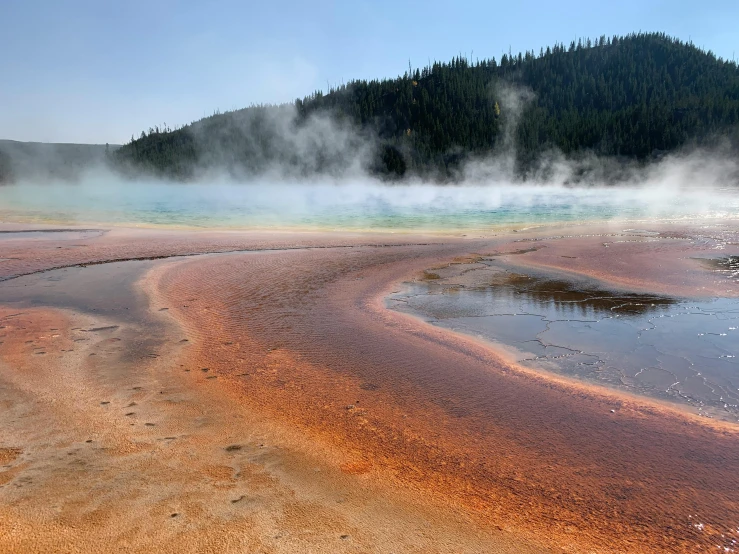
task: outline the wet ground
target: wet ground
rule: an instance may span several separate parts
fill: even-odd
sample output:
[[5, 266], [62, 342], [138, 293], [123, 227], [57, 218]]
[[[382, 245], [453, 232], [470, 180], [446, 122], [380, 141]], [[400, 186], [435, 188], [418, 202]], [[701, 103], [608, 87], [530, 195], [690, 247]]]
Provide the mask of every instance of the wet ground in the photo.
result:
[[[323, 463], [322, 446], [272, 424], [234, 400], [217, 368], [196, 364], [187, 353], [197, 344], [169, 316], [171, 310], [200, 306], [199, 293], [173, 305], [155, 302], [138, 283], [150, 270], [162, 270], [167, 260], [137, 260], [78, 267], [68, 267], [8, 279], [0, 284], [0, 552], [100, 552], [112, 549], [134, 552], [346, 552], [362, 551], [543, 553], [545, 549], [497, 535], [448, 515], [409, 503], [397, 489], [390, 496], [365, 481], [358, 487], [342, 469]], [[332, 463], [343, 456], [332, 453]]]
[[[535, 271], [513, 262], [544, 254], [568, 263], [597, 251], [616, 269], [635, 252], [660, 263], [681, 256], [664, 283], [686, 287], [706, 277], [684, 272], [683, 259], [700, 272], [715, 243], [679, 238], [656, 241], [644, 230], [638, 244], [630, 236], [578, 229], [577, 243], [504, 237], [475, 242], [298, 235], [186, 234], [112, 231], [101, 236], [70, 241], [51, 235], [32, 244], [0, 242], [0, 277], [0, 326], [0, 551], [100, 551], [113, 545], [133, 551], [398, 552], [518, 552], [531, 551], [689, 553], [733, 547], [736, 536], [739, 453], [734, 426], [680, 414], [659, 406], [519, 370], [487, 346], [383, 308], [385, 296], [399, 284], [427, 268], [418, 298], [438, 318], [509, 321], [497, 328], [510, 342], [533, 331], [525, 352], [546, 358], [522, 363], [556, 363], [554, 327], [569, 340], [597, 344], [598, 360], [614, 342], [621, 353], [631, 351], [623, 325], [639, 330], [637, 321], [680, 323], [680, 305], [690, 305], [688, 317], [720, 318], [733, 313], [707, 296], [692, 302], [675, 295], [619, 292], [589, 278], [553, 277], [557, 272]], [[638, 265], [645, 277], [666, 274], [664, 265]], [[578, 359], [571, 343], [558, 351], [570, 362]], [[187, 253], [238, 250], [251, 251], [186, 257]], [[721, 282], [735, 286], [721, 261]], [[699, 339], [715, 346], [727, 335]], [[475, 253], [515, 250], [513, 256]], [[528, 309], [500, 310], [524, 302]], [[577, 334], [567, 325], [583, 325]]]
[[[609, 290], [591, 279], [563, 280], [541, 273], [524, 270], [493, 257], [481, 257], [465, 263], [427, 271], [419, 281], [407, 284], [402, 292], [394, 294], [389, 301], [390, 307], [418, 315], [436, 325], [474, 335], [506, 346], [518, 362], [531, 368], [547, 370], [605, 385], [693, 406], [703, 415], [739, 422], [739, 298], [692, 299]], [[736, 257], [721, 257], [700, 262], [731, 279], [736, 279]]]
[[[168, 339], [162, 320], [154, 316], [148, 309], [148, 299], [134, 284], [157, 262], [145, 260], [95, 265], [87, 267], [70, 267], [23, 276], [0, 283], [0, 305], [22, 312], [34, 308], [52, 308], [63, 309], [80, 316], [88, 316], [91, 322], [103, 317], [108, 323], [88, 325], [77, 329], [92, 340], [101, 339], [119, 343], [115, 350], [121, 352], [124, 363], [135, 363], [158, 356], [157, 352]], [[45, 353], [42, 346], [35, 354], [41, 355]]]
[[82, 240], [101, 236], [106, 231], [98, 229], [33, 229], [15, 230], [5, 229], [0, 231], [0, 240], [6, 241], [11, 240], [21, 240], [25, 241], [32, 240]]
[[128, 322], [145, 320], [153, 324], [148, 317], [147, 302], [143, 295], [131, 286], [156, 262], [147, 260], [140, 260], [105, 264], [64, 268], [23, 276], [8, 280], [0, 285], [0, 304], [22, 308], [40, 306], [63, 308], [122, 319]]

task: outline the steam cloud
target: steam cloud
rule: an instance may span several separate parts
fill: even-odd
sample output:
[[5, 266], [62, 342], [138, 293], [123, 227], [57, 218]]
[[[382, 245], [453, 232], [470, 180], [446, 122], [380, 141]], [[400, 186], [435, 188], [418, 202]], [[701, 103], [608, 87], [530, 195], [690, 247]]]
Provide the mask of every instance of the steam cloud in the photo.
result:
[[[28, 220], [30, 213], [67, 222], [154, 223], [232, 227], [273, 226], [366, 228], [373, 227], [428, 228], [477, 228], [534, 220], [702, 216], [739, 217], [739, 201], [736, 194], [739, 177], [739, 162], [728, 150], [716, 149], [674, 153], [645, 166], [585, 154], [574, 160], [554, 151], [547, 152], [525, 177], [516, 173], [514, 139], [517, 120], [534, 97], [529, 90], [506, 85], [495, 91], [506, 115], [501, 145], [490, 157], [467, 160], [454, 183], [441, 186], [415, 176], [400, 183], [384, 183], [367, 172], [378, 146], [375, 134], [357, 132], [352, 126], [325, 115], [315, 115], [296, 126], [294, 106], [230, 114], [230, 124], [216, 137], [203, 121], [190, 127], [194, 140], [212, 143], [193, 182], [181, 185], [140, 175], [130, 180], [110, 170], [101, 155], [75, 176], [75, 184], [69, 184], [57, 174], [26, 172], [15, 185], [0, 187], [0, 220]], [[220, 147], [235, 139], [246, 148], [257, 153], [266, 147], [277, 153], [270, 161], [248, 171], [241, 170], [229, 149]], [[249, 131], [257, 125], [268, 133], [269, 145], [259, 144]], [[35, 159], [36, 166], [54, 165], [48, 160]], [[37, 158], [44, 158], [44, 150], [35, 153]]]

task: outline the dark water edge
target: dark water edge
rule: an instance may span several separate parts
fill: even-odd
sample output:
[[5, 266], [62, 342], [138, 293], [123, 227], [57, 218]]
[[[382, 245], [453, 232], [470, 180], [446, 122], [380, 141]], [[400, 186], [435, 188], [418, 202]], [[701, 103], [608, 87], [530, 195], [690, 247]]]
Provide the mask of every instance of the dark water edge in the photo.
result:
[[[423, 280], [405, 284], [403, 290], [390, 296], [387, 301], [390, 308], [415, 315], [432, 324], [487, 340], [502, 346], [526, 367], [553, 372], [592, 383], [693, 407], [700, 415], [735, 422], [739, 420], [739, 298], [720, 298], [700, 300], [606, 290], [591, 280], [571, 281], [540, 274], [517, 271], [492, 258], [482, 258], [470, 264], [455, 264], [441, 270], [428, 270]], [[725, 271], [730, 262], [722, 259], [711, 262], [717, 271]]]
[[[91, 316], [89, 325], [84, 330], [92, 334], [118, 341], [123, 340], [126, 347], [122, 361], [131, 362], [148, 357], [156, 356], [161, 346], [168, 340], [167, 335], [168, 330], [162, 319], [153, 316], [149, 309], [149, 301], [145, 294], [134, 285], [157, 261], [147, 261], [117, 262], [84, 267], [78, 266], [47, 271], [15, 278], [0, 282], [0, 304], [22, 311], [31, 308], [54, 308], [67, 310], [75, 314]], [[109, 322], [104, 325], [97, 325], [98, 320]]]

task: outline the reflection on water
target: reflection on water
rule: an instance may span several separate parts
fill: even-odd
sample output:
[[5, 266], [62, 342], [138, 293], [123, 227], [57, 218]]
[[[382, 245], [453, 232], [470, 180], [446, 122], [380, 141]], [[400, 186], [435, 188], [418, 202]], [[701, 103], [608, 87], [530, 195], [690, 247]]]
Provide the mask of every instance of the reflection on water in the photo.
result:
[[388, 302], [393, 308], [419, 315], [431, 323], [488, 339], [512, 348], [517, 359], [525, 366], [548, 370], [678, 402], [694, 405], [705, 415], [739, 421], [739, 300], [724, 298], [700, 301], [603, 290], [590, 284], [550, 279], [507, 271], [488, 259], [469, 264], [457, 264], [437, 273], [428, 273], [425, 280], [408, 284], [405, 290], [392, 296]]
[[728, 279], [732, 280], [739, 283], [739, 256], [728, 256], [724, 257], [711, 259], [705, 259], [701, 260], [707, 267], [723, 275]]

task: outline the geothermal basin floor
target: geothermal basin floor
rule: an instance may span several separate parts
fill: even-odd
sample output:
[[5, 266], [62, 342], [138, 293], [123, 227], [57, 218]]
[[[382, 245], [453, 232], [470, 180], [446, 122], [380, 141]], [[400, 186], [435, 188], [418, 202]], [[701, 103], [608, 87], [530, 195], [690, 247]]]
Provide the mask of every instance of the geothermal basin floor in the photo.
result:
[[657, 224], [641, 235], [608, 226], [552, 228], [473, 239], [431, 236], [205, 232], [109, 229], [35, 234], [17, 225], [0, 242], [0, 461], [0, 551], [323, 552], [699, 552], [734, 547], [739, 523], [739, 436], [735, 424], [697, 415], [692, 409], [523, 366], [489, 344], [387, 307], [387, 298], [409, 282], [421, 282], [440, 268], [473, 263], [485, 256], [560, 278], [587, 278], [633, 294], [736, 298], [736, 282], [694, 259], [715, 257], [715, 244], [736, 249], [736, 229], [727, 224], [710, 227]]

